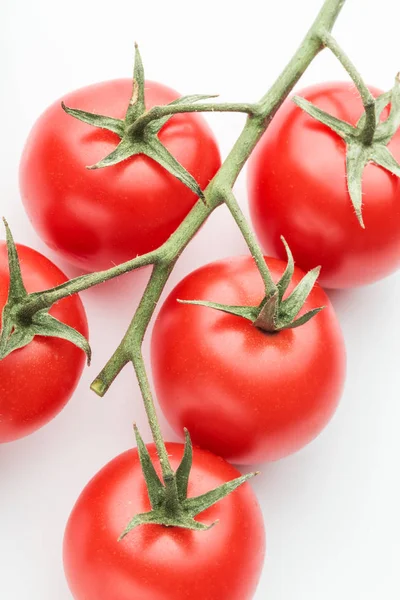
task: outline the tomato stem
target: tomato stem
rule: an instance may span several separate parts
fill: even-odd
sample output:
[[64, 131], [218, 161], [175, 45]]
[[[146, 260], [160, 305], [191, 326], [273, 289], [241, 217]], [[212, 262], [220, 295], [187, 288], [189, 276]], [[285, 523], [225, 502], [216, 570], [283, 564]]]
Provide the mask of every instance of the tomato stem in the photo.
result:
[[[234, 112], [243, 113], [251, 115], [257, 114], [258, 110], [258, 104], [240, 103], [220, 103], [216, 104], [198, 103], [196, 104], [171, 104], [160, 106], [155, 106], [137, 120], [131, 127], [133, 130], [143, 129], [151, 122], [167, 116], [171, 116], [176, 114], [194, 112]], [[211, 98], [216, 96], [210, 96]]]
[[132, 361], [139, 384], [144, 403], [149, 424], [159, 457], [164, 480], [166, 487], [168, 482], [173, 474], [157, 416], [152, 393], [145, 366], [141, 347], [148, 326], [157, 303], [159, 299], [175, 263], [173, 260], [170, 264], [161, 264], [155, 266], [131, 325], [132, 334], [125, 337], [123, 356], [127, 354]]
[[360, 94], [364, 108], [366, 117], [364, 126], [361, 137], [361, 141], [367, 146], [371, 145], [374, 139], [377, 124], [376, 121], [375, 100], [355, 66], [343, 50], [329, 31], [323, 29], [320, 34], [324, 46], [330, 50], [341, 63], [352, 79]]
[[155, 251], [142, 255], [107, 270], [83, 275], [68, 281], [54, 288], [40, 292], [33, 293], [29, 295], [29, 300], [21, 309], [21, 314], [28, 317], [33, 315], [39, 310], [50, 307], [62, 299], [74, 294], [79, 293], [88, 289], [125, 274], [133, 270], [156, 263], [161, 253], [161, 247]]
[[101, 396], [105, 394], [114, 378], [128, 362], [132, 362], [136, 373], [153, 439], [156, 446], [166, 488], [173, 474], [155, 409], [154, 401], [142, 354], [142, 343], [154, 310], [175, 263], [174, 259], [170, 262], [161, 262], [155, 265], [143, 296], [127, 333], [118, 349], [102, 371], [91, 385], [91, 389]]
[[230, 190], [226, 193], [225, 202], [231, 213], [241, 232], [256, 263], [265, 285], [265, 293], [267, 297], [272, 296], [278, 292], [278, 289], [273, 280], [271, 274], [265, 261], [263, 253], [258, 243], [254, 233], [248, 223], [241, 209], [233, 192]]

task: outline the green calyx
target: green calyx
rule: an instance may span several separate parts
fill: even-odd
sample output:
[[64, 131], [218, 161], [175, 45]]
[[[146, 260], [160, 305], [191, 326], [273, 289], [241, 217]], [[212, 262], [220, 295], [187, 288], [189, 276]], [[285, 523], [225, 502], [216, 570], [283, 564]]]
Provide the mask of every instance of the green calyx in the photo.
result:
[[[360, 224], [364, 228], [362, 212], [362, 177], [365, 166], [371, 162], [385, 169], [400, 178], [400, 165], [395, 159], [387, 146], [397, 131], [400, 124], [400, 76], [397, 75], [393, 89], [379, 96], [374, 102], [371, 118], [371, 110], [365, 111], [356, 126], [352, 125], [333, 116], [318, 108], [305, 99], [298, 96], [293, 97], [294, 103], [312, 117], [328, 127], [343, 139], [346, 145], [346, 160], [347, 184], [350, 197]], [[392, 106], [387, 120], [381, 122], [381, 114], [388, 104]]]
[[136, 425], [134, 428], [142, 470], [146, 483], [151, 508], [149, 512], [137, 515], [131, 520], [119, 538], [121, 540], [135, 528], [141, 525], [150, 524], [155, 524], [192, 530], [202, 531], [207, 530], [214, 526], [216, 522], [209, 525], [196, 521], [195, 517], [234, 491], [240, 486], [258, 473], [251, 473], [228, 482], [215, 489], [193, 498], [188, 498], [188, 485], [192, 466], [193, 450], [189, 433], [185, 429], [185, 446], [183, 458], [176, 472], [162, 482], [155, 469], [147, 448], [142, 439]]
[[33, 297], [38, 297], [41, 293], [28, 294], [23, 282], [18, 254], [8, 223], [4, 220], [6, 231], [10, 278], [8, 297], [2, 313], [2, 328], [0, 334], [0, 361], [11, 353], [29, 344], [35, 336], [57, 337], [71, 342], [81, 349], [86, 353], [88, 364], [90, 364], [91, 354], [90, 345], [83, 335], [50, 315], [48, 306], [31, 313], [29, 309], [30, 301]]
[[307, 273], [288, 297], [284, 298], [286, 292], [292, 279], [294, 271], [294, 263], [293, 256], [285, 239], [281, 237], [287, 253], [287, 265], [284, 273], [276, 286], [276, 291], [265, 297], [258, 306], [238, 306], [226, 305], [207, 301], [193, 300], [177, 300], [181, 303], [203, 306], [244, 318], [252, 322], [254, 326], [266, 332], [273, 333], [286, 329], [295, 328], [305, 324], [325, 307], [318, 307], [306, 312], [302, 316], [297, 317], [305, 303], [320, 273], [320, 267], [316, 267]]
[[[157, 118], [157, 106], [146, 113], [144, 93], [145, 89], [145, 81], [143, 65], [138, 47], [135, 44], [135, 62], [132, 94], [124, 120], [91, 113], [68, 107], [62, 102], [62, 107], [66, 113], [87, 124], [113, 132], [119, 137], [120, 141], [114, 151], [94, 165], [86, 167], [90, 169], [97, 169], [115, 165], [131, 157], [138, 155], [145, 155], [155, 161], [190, 189], [197, 197], [204, 198], [203, 193], [199, 185], [192, 175], [182, 166], [159, 140], [158, 135], [161, 129], [174, 114], [168, 114]], [[170, 103], [167, 107], [175, 107], [179, 105], [185, 105], [185, 112], [189, 112], [191, 108], [195, 111], [194, 103], [214, 97], [209, 95], [191, 95], [182, 97]], [[148, 119], [151, 111], [152, 119]]]

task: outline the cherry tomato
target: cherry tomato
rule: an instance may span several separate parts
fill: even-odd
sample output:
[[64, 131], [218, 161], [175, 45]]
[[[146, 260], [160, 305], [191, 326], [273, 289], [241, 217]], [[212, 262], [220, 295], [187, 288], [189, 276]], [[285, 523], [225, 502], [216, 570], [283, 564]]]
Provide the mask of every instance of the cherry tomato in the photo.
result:
[[[360, 227], [346, 186], [345, 143], [327, 127], [315, 121], [288, 99], [278, 112], [250, 161], [248, 181], [251, 215], [256, 231], [265, 251], [284, 258], [280, 236], [285, 237], [299, 265], [306, 270], [321, 264], [320, 284], [327, 287], [344, 288], [371, 283], [390, 274], [400, 266], [400, 180], [375, 164], [368, 164], [363, 173], [363, 214], [365, 230]], [[320, 108], [343, 120], [355, 125], [362, 114], [363, 108], [359, 95], [352, 85], [345, 83], [328, 83], [304, 89], [298, 93]], [[397, 132], [388, 146], [396, 159], [400, 161], [400, 132]], [[375, 97], [380, 94], [379, 90], [370, 88]], [[382, 116], [387, 117], [387, 108]]]
[[[74, 507], [67, 526], [64, 542], [64, 564], [68, 582], [75, 600], [219, 600], [249, 600], [253, 598], [263, 564], [265, 539], [262, 515], [255, 496], [248, 483], [200, 515], [201, 522], [212, 524], [217, 519], [217, 524], [208, 531], [192, 531], [155, 525], [143, 525], [135, 529], [119, 542], [118, 538], [135, 514], [148, 511], [150, 506], [138, 455], [136, 449], [121, 454], [103, 468], [86, 487]], [[189, 486], [189, 496], [200, 495], [240, 475], [237, 470], [223, 460], [206, 451], [195, 448]], [[177, 468], [183, 453], [183, 445], [168, 443], [167, 448], [173, 469]], [[155, 461], [156, 453], [154, 445], [148, 445], [150, 455]], [[156, 466], [159, 473], [158, 460]]]
[[[152, 360], [155, 383], [159, 401], [168, 421], [179, 434], [187, 426], [195, 443], [235, 463], [248, 464], [279, 459], [301, 448], [318, 435], [334, 413], [341, 394], [345, 375], [345, 348], [339, 324], [327, 295], [317, 284], [305, 304], [304, 310], [322, 306], [327, 307], [304, 326], [271, 334], [261, 331], [246, 319], [205, 307], [178, 303], [177, 300], [204, 300], [233, 305], [258, 305], [263, 299], [263, 283], [252, 257], [234, 257], [209, 264], [193, 272], [180, 282], [167, 299], [156, 321], [152, 338]], [[278, 281], [284, 270], [285, 262], [275, 259], [266, 259], [274, 280]], [[289, 293], [304, 274], [296, 267]]]
[[[32, 342], [23, 348], [15, 351], [0, 361], [0, 443], [16, 440], [37, 430], [57, 415], [67, 402], [77, 385], [85, 363], [85, 354], [70, 342], [54, 338], [36, 336]], [[51, 262], [45, 257], [32, 249], [22, 245], [17, 245], [24, 284], [28, 292], [33, 292], [51, 288], [61, 284], [67, 280], [64, 274]], [[71, 296], [61, 301], [49, 311], [52, 316], [74, 328], [86, 337], [89, 333], [84, 308], [78, 296]], [[0, 241], [0, 316], [7, 299], [9, 284], [9, 272], [6, 243]]]
[[[28, 139], [22, 158], [20, 169], [20, 185], [23, 202], [34, 227], [47, 244], [69, 261], [89, 271], [105, 269], [156, 248], [166, 241], [188, 213], [197, 200], [194, 193], [152, 160], [142, 155], [131, 158], [115, 166], [90, 171], [84, 167], [94, 164], [111, 152], [120, 141], [116, 134], [83, 123], [64, 113], [60, 102], [56, 102], [39, 118]], [[220, 167], [220, 155], [214, 136], [202, 116], [193, 114], [181, 114], [173, 117], [161, 130], [159, 138], [180, 163], [195, 177], [203, 190]], [[118, 118], [124, 117], [132, 92], [132, 82], [126, 78], [92, 85], [73, 92], [63, 98], [67, 106]], [[147, 108], [168, 103], [179, 97], [178, 93], [158, 83], [147, 81], [145, 90]]]

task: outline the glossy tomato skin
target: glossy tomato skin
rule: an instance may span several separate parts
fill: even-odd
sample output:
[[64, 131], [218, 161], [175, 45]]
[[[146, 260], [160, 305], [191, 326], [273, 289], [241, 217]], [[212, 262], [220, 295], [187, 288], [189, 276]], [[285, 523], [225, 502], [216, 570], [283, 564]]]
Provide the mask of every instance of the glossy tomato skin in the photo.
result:
[[[251, 464], [280, 459], [298, 450], [317, 436], [333, 415], [341, 395], [345, 374], [345, 348], [339, 324], [327, 295], [318, 285], [313, 289], [305, 306], [305, 310], [326, 305], [324, 310], [302, 327], [271, 334], [262, 332], [245, 319], [204, 307], [177, 303], [177, 299], [210, 301], [234, 305], [257, 305], [263, 298], [263, 284], [252, 257], [237, 257], [212, 263], [193, 272], [179, 283], [167, 299], [158, 316], [152, 336], [152, 361], [154, 378], [159, 402], [172, 427], [179, 433], [188, 428], [195, 443], [237, 464]], [[267, 259], [274, 281], [282, 275], [286, 263], [276, 259]], [[299, 282], [303, 274], [297, 267], [290, 290]]]
[[[325, 126], [315, 121], [288, 99], [281, 108], [260, 142], [249, 164], [248, 184], [251, 215], [258, 236], [266, 252], [284, 259], [284, 250], [280, 240], [281, 234], [286, 238], [298, 264], [306, 271], [321, 264], [320, 285], [333, 288], [346, 288], [372, 283], [390, 274], [400, 267], [400, 180], [376, 165], [368, 164], [363, 175], [363, 212], [365, 230], [360, 227], [347, 190], [345, 162], [345, 143]], [[352, 124], [356, 124], [363, 110], [359, 95], [352, 85], [345, 83], [327, 83], [302, 90], [298, 94], [322, 109]], [[396, 159], [400, 161], [400, 133], [398, 131], [388, 146]], [[375, 97], [381, 92], [374, 88], [370, 88]]]
[[[212, 600], [249, 600], [253, 597], [262, 568], [265, 548], [265, 537], [261, 511], [251, 487], [246, 484], [200, 515], [202, 522], [211, 523], [218, 519], [218, 524], [208, 531], [198, 532], [152, 525], [142, 526], [134, 530], [119, 543], [118, 538], [134, 515], [151, 509], [136, 449], [120, 455], [104, 467], [85, 488], [72, 511], [66, 530], [64, 542], [64, 562], [67, 579], [75, 600]], [[195, 448], [192, 471], [189, 486], [189, 496], [202, 494], [229, 480], [240, 476], [237, 470], [223, 460], [206, 451]], [[167, 447], [173, 469], [177, 468], [183, 453], [183, 445], [169, 443]], [[156, 459], [155, 446], [148, 445], [152, 458]]]
[[[91, 171], [84, 168], [98, 162], [117, 146], [119, 139], [116, 134], [89, 126], [66, 114], [58, 101], [48, 108], [39, 119], [30, 134], [23, 153], [20, 168], [20, 185], [23, 202], [34, 227], [48, 246], [79, 267], [92, 271], [110, 267], [156, 248], [166, 241], [188, 213], [198, 199], [189, 189], [149, 158], [142, 156], [133, 157], [115, 166]], [[193, 114], [175, 115], [161, 130], [159, 137], [169, 150], [197, 180], [203, 190], [220, 167], [220, 155], [214, 136], [202, 116]], [[65, 104], [71, 107], [119, 118], [124, 117], [132, 93], [132, 82], [126, 78], [92, 85], [78, 90], [64, 97]], [[147, 81], [145, 91], [147, 108], [160, 104], [166, 104], [179, 97], [177, 92], [159, 83]]]
[[[0, 362], [0, 443], [13, 441], [23, 437], [37, 430], [56, 416], [68, 401], [80, 378], [85, 362], [85, 354], [68, 341], [45, 337], [36, 337], [29, 345], [12, 353]], [[51, 288], [66, 281], [65, 275], [48, 259], [34, 250], [22, 245], [17, 245], [24, 283], [28, 293]], [[74, 328], [87, 337], [88, 329], [85, 312], [79, 297], [72, 296], [61, 301], [51, 309], [50, 313], [56, 318]], [[6, 243], [0, 241], [0, 316], [7, 299], [9, 284], [9, 274]]]

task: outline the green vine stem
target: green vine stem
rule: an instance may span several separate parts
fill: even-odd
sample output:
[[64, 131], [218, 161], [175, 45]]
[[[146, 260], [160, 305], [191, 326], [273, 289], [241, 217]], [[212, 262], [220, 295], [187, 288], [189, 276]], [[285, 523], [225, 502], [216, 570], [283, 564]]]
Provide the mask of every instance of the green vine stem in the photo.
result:
[[142, 342], [154, 309], [153, 307], [157, 304], [163, 289], [174, 266], [174, 261], [167, 265], [160, 264], [154, 267], [153, 271], [144, 294], [135, 315], [136, 322], [135, 333], [131, 338], [128, 338], [128, 352], [129, 357], [132, 361], [139, 384], [145, 407], [146, 413], [158, 454], [165, 484], [172, 479], [173, 474], [157, 416], [150, 386], [143, 358], [142, 347]]
[[272, 296], [278, 292], [278, 288], [273, 281], [269, 270], [264, 259], [264, 256], [255, 236], [240, 208], [235, 196], [232, 191], [227, 191], [225, 198], [225, 202], [229, 209], [242, 234], [255, 261], [265, 286], [265, 293], [266, 297]]
[[[215, 104], [200, 103], [196, 104], [171, 104], [163, 106], [156, 106], [152, 108], [136, 121], [131, 127], [135, 129], [143, 129], [152, 121], [157, 120], [166, 116], [171, 116], [176, 114], [192, 112], [233, 112], [244, 113], [250, 115], [256, 115], [259, 108], [258, 104], [238, 103], [223, 103]], [[215, 96], [210, 96], [210, 98], [217, 97]]]
[[[213, 111], [220, 110], [246, 112], [248, 116], [245, 126], [236, 143], [218, 172], [205, 190], [203, 199], [199, 199], [187, 217], [169, 239], [158, 249], [108, 270], [79, 277], [48, 291], [30, 295], [22, 308], [19, 316], [28, 317], [70, 295], [82, 291], [133, 270], [148, 265], [153, 265], [152, 273], [138, 308], [122, 341], [104, 368], [90, 387], [101, 397], [105, 394], [117, 375], [126, 364], [132, 362], [138, 379], [152, 433], [160, 459], [166, 488], [176, 484], [158, 422], [153, 399], [142, 355], [142, 343], [156, 306], [170, 274], [183, 250], [210, 215], [220, 205], [225, 203], [239, 227], [257, 264], [264, 281], [267, 295], [276, 295], [276, 288], [263, 258], [262, 252], [237, 203], [232, 190], [238, 176], [276, 112], [317, 54], [326, 46], [337, 49], [328, 36], [346, 0], [325, 0], [321, 10], [299, 49], [272, 87], [257, 104], [226, 104], [214, 105], [199, 104], [195, 107], [184, 104], [153, 109], [141, 116], [132, 127], [143, 126], [163, 116], [188, 111]], [[343, 53], [336, 52], [351, 76], [356, 74], [350, 62], [344, 59]]]
[[373, 142], [376, 129], [376, 124], [375, 99], [364, 82], [360, 74], [345, 52], [342, 49], [330, 32], [326, 30], [322, 30], [321, 34], [321, 38], [325, 47], [331, 51], [341, 63], [352, 79], [361, 97], [366, 115], [365, 125], [362, 132], [361, 139], [365, 145], [369, 145]]
[[[228, 207], [232, 207], [232, 190], [237, 178], [262, 135], [266, 130], [276, 112], [312, 61], [324, 47], [320, 32], [330, 32], [346, 0], [325, 0], [322, 8], [302, 44], [279, 78], [258, 104], [257, 116], [249, 116], [242, 132], [234, 146], [218, 172], [204, 192], [205, 204], [200, 199], [186, 219], [160, 250], [164, 253], [171, 251], [170, 261], [176, 261], [194, 234], [213, 210], [222, 203], [227, 203]], [[125, 336], [102, 372], [93, 382], [92, 389], [100, 395], [104, 395], [120, 371], [129, 361], [127, 350], [135, 336], [135, 332], [138, 323], [135, 315]], [[253, 249], [257, 248], [256, 264], [261, 264], [260, 255], [261, 251], [254, 238]], [[145, 316], [148, 324], [155, 309], [155, 305], [149, 307], [149, 313]], [[266, 284], [266, 278], [272, 281], [270, 275], [266, 276], [263, 265], [263, 279]], [[238, 218], [238, 212], [234, 218]]]

